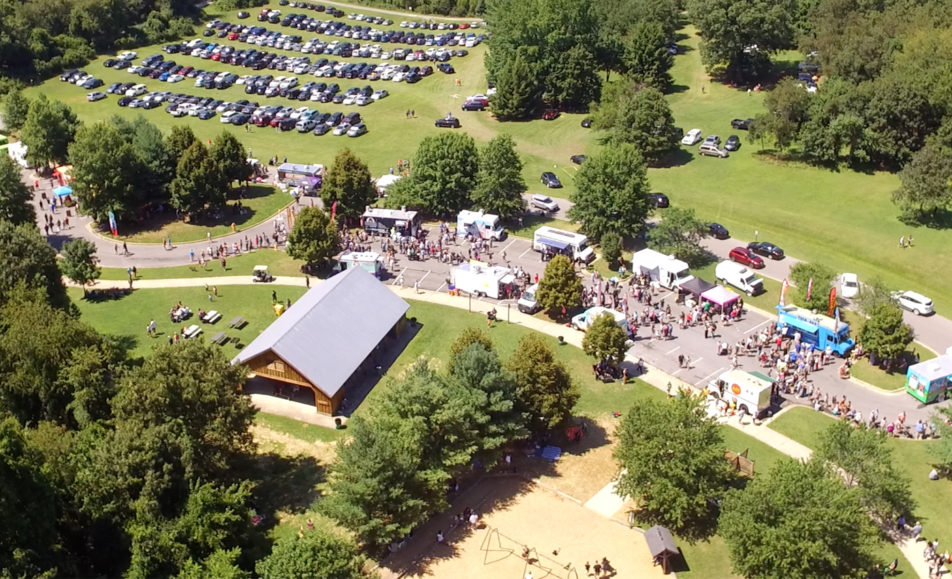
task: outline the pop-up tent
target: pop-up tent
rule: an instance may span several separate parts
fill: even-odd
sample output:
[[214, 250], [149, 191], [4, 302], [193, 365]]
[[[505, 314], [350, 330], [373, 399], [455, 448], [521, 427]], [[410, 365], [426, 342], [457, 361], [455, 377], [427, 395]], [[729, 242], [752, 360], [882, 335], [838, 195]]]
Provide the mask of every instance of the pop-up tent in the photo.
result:
[[701, 295], [701, 299], [708, 301], [721, 307], [722, 309], [735, 302], [739, 299], [739, 295], [722, 286], [716, 286], [713, 288], [706, 291]]
[[698, 298], [707, 291], [716, 287], [716, 285], [706, 281], [697, 277], [695, 277], [680, 285], [681, 291], [686, 292], [696, 298]]
[[65, 197], [73, 194], [72, 188], [64, 185], [65, 186], [60, 186], [54, 189], [53, 192], [56, 197]]

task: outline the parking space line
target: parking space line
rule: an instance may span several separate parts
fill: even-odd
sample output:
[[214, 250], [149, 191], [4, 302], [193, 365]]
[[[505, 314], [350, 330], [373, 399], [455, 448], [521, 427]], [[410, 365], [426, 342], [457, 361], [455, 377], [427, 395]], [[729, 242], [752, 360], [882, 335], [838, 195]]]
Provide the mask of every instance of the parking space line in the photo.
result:
[[772, 323], [772, 320], [768, 319], [753, 327], [744, 332], [744, 334], [747, 334], [757, 330], [759, 328], [766, 324]]
[[[404, 274], [408, 269], [407, 267], [404, 267], [395, 275], [393, 280], [390, 285], [396, 285], [398, 281], [402, 278]], [[405, 277], [404, 280], [405, 282]]]
[[525, 255], [531, 251], [535, 251], [533, 250], [531, 243], [528, 249], [527, 249], [519, 255], [519, 258], [523, 258]]
[[514, 238], [510, 240], [510, 241], [502, 250], [502, 252], [507, 252], [510, 247], [514, 244], [516, 243], [516, 239]]
[[723, 372], [727, 367], [721, 367], [721, 368], [702, 378], [696, 385], [706, 384], [712, 377], [719, 374]]
[[445, 281], [440, 284], [440, 286], [434, 291], [439, 292], [440, 292], [446, 284], [446, 282]]
[[418, 283], [422, 285], [422, 283], [430, 273], [432, 273], [429, 269], [418, 281]]
[[678, 346], [673, 349], [667, 352], [665, 352], [665, 356], [667, 356], [677, 351], [682, 347]]

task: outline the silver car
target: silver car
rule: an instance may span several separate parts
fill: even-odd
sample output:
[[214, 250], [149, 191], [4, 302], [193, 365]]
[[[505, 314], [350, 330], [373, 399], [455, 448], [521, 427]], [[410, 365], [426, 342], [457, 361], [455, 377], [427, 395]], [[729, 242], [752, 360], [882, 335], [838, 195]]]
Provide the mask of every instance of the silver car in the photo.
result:
[[554, 212], [559, 210], [559, 206], [550, 196], [539, 194], [534, 194], [531, 199], [531, 206], [549, 212]]

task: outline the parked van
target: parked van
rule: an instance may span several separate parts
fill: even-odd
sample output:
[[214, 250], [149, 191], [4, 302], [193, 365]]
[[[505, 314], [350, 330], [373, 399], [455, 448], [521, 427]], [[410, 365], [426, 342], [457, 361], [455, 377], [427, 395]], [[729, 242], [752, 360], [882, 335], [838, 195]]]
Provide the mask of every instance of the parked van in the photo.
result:
[[665, 288], [675, 288], [695, 278], [690, 273], [688, 264], [673, 257], [651, 249], [645, 249], [634, 253], [632, 261], [632, 274], [637, 275], [648, 275], [651, 281], [656, 282]]
[[533, 284], [524, 291], [517, 302], [517, 306], [520, 312], [528, 314], [533, 314], [541, 309], [541, 305], [537, 302], [536, 295], [540, 284]]
[[496, 215], [477, 211], [463, 210], [458, 214], [457, 225], [457, 235], [461, 237], [470, 235], [476, 238], [487, 239], [491, 238], [497, 241], [502, 240], [506, 235], [505, 231], [500, 224], [500, 218]]
[[755, 275], [752, 270], [745, 266], [731, 261], [722, 261], [715, 267], [715, 274], [716, 280], [724, 284], [729, 284], [743, 291], [749, 296], [757, 295], [764, 291], [763, 280]]
[[534, 232], [533, 241], [533, 250], [540, 252], [546, 251], [552, 254], [563, 254], [578, 262], [588, 263], [595, 259], [594, 249], [588, 246], [588, 240], [585, 235], [561, 230], [546, 226], [541, 226]]
[[609, 315], [613, 317], [618, 325], [625, 331], [626, 336], [630, 335], [630, 332], [626, 316], [622, 313], [611, 309], [599, 306], [595, 306], [578, 315], [574, 316], [571, 320], [571, 326], [575, 329], [585, 331], [594, 323], [595, 319], [603, 315]]

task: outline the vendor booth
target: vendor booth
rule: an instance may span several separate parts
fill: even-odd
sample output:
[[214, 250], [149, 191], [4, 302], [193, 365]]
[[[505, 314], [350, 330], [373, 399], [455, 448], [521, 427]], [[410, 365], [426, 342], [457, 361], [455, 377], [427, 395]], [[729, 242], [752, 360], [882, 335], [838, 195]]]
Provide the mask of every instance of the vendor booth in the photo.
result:
[[706, 292], [718, 286], [714, 284], [706, 281], [697, 277], [693, 277], [693, 278], [683, 283], [679, 287], [680, 291], [693, 297], [693, 299], [698, 300]]
[[715, 286], [715, 287], [706, 291], [701, 295], [701, 299], [709, 302], [720, 307], [722, 312], [739, 300], [739, 295], [722, 286]]
[[906, 391], [915, 398], [924, 403], [929, 403], [945, 399], [952, 388], [952, 353], [948, 352], [946, 354], [911, 366], [907, 369]]

